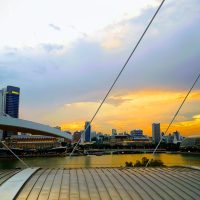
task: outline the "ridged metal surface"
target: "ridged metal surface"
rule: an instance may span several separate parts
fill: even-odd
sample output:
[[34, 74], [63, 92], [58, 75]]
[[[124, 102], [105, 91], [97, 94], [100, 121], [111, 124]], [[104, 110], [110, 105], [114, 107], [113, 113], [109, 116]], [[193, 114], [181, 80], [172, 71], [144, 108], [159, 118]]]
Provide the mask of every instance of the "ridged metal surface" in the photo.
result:
[[8, 170], [0, 170], [0, 186], [7, 180], [14, 175], [20, 171], [21, 170], [14, 169], [10, 170], [12, 169]]
[[16, 196], [20, 190], [29, 179], [39, 168], [29, 168], [22, 170], [19, 172], [15, 174], [14, 174], [9, 178], [2, 184], [1, 183], [0, 190], [0, 199], [3, 200], [13, 200]]
[[114, 168], [102, 168], [80, 169], [41, 169], [34, 174], [24, 186], [16, 199], [19, 200], [37, 200], [35, 199], [44, 200], [112, 200], [177, 200], [200, 200], [200, 171], [194, 169], [174, 167], [176, 168], [147, 168], [149, 169], [137, 168], [124, 169]]

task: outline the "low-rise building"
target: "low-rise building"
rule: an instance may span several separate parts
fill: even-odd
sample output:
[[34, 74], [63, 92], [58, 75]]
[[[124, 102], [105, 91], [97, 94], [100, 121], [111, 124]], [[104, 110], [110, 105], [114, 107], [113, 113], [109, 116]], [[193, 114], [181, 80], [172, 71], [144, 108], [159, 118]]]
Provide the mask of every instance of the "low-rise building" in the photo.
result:
[[54, 137], [46, 136], [37, 136], [19, 135], [14, 135], [9, 138], [5, 140], [6, 144], [11, 148], [17, 148], [25, 150], [32, 149], [49, 149], [59, 147], [61, 146], [61, 142], [57, 141], [60, 139]]
[[191, 136], [186, 138], [182, 141], [180, 145], [180, 149], [183, 151], [200, 152], [200, 135], [196, 135], [198, 136]]

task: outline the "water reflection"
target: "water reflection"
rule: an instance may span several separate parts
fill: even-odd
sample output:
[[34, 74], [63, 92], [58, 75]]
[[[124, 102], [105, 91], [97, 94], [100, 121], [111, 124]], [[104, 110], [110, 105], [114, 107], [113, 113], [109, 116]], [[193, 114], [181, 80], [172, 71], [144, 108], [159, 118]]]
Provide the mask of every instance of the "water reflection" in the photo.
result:
[[86, 156], [85, 161], [85, 167], [87, 168], [91, 166], [91, 156]]
[[[128, 154], [124, 155], [114, 155], [92, 156], [86, 156], [64, 157], [50, 157], [44, 158], [40, 157], [36, 158], [27, 158], [23, 160], [30, 166], [44, 167], [53, 168], [77, 168], [84, 167], [82, 168], [97, 167], [119, 167], [124, 166], [126, 161], [135, 163], [137, 159], [138, 160], [141, 160], [142, 157], [152, 158], [152, 154]], [[169, 166], [178, 165], [187, 165], [200, 166], [200, 157], [199, 155], [189, 154], [168, 154], [165, 153], [161, 154], [155, 154], [155, 159], [159, 159], [163, 161], [165, 165]], [[0, 159], [0, 168], [3, 169], [23, 167], [23, 165], [17, 160], [4, 159]]]
[[19, 168], [23, 167], [21, 163], [17, 160], [4, 159], [0, 159], [0, 169], [10, 169]]

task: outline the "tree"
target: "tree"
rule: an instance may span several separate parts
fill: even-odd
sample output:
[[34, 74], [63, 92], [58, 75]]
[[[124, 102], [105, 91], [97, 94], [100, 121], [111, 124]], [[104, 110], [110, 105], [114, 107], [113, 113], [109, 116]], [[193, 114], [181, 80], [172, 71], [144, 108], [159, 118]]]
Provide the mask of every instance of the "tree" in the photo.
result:
[[133, 167], [133, 163], [131, 162], [125, 162], [125, 166], [128, 167]]

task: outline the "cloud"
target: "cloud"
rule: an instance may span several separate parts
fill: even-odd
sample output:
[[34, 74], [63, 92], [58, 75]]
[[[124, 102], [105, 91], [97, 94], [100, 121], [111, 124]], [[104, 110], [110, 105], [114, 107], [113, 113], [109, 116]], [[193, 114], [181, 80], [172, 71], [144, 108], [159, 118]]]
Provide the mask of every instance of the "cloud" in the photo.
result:
[[[4, 48], [7, 45], [13, 47], [22, 48], [25, 46], [35, 47], [41, 43], [53, 43], [57, 42], [62, 44], [79, 40], [82, 37], [94, 37], [101, 30], [110, 25], [139, 16], [143, 13], [143, 8], [154, 8], [158, 6], [159, 2], [156, 0], [134, 0], [136, 1], [126, 0], [126, 3], [122, 0], [117, 1], [113, 0], [108, 1], [104, 0], [100, 1], [96, 0], [88, 0], [81, 2], [77, 0], [73, 1], [67, 0], [60, 0], [59, 4], [54, 0], [43, 0], [42, 2], [39, 0], [35, 0], [30, 2], [24, 1], [16, 3], [12, 0], [9, 0], [4, 3], [1, 6], [0, 18], [5, 19], [0, 21], [1, 32], [0, 33], [0, 49]], [[75, 29], [72, 31], [64, 27], [70, 27]], [[10, 9], [13, 12], [10, 14]], [[13, 38], [13, 32], [15, 33]]]
[[[5, 13], [5, 26], [0, 23], [2, 29], [0, 33], [0, 80], [3, 85], [16, 85], [21, 87], [21, 116], [25, 118], [56, 125], [60, 124], [78, 122], [88, 120], [104, 96], [126, 60], [160, 1], [140, 1], [130, 1], [126, 4], [121, 0], [114, 10], [111, 1], [100, 1], [99, 5], [94, 1], [88, 13], [83, 9], [85, 2], [78, 8], [73, 2], [69, 10], [70, 17], [66, 18], [65, 13], [67, 13], [64, 6], [59, 7], [59, 14], [55, 16], [55, 6], [49, 5], [46, 16], [43, 12], [46, 8], [46, 2], [33, 1], [29, 7], [28, 3], [23, 3], [27, 10], [27, 14], [25, 8], [21, 13], [21, 6], [14, 9], [11, 18]], [[167, 1], [153, 24], [112, 91], [106, 105], [109, 112], [120, 109], [126, 110], [129, 114], [122, 113], [122, 116], [131, 116], [129, 110], [144, 119], [144, 115], [138, 115], [138, 110], [149, 113], [154, 112], [148, 106], [152, 105], [156, 107], [154, 100], [158, 98], [165, 98], [161, 94], [151, 96], [150, 92], [168, 91], [172, 92], [185, 91], [190, 87], [199, 72], [200, 30], [197, 25], [200, 19], [199, 4], [198, 0], [182, 1]], [[103, 121], [94, 125], [100, 129], [108, 130], [116, 124], [125, 128], [137, 122], [136, 118], [119, 117], [117, 111], [114, 115], [105, 115], [106, 125]], [[199, 107], [199, 97], [192, 100], [192, 111], [188, 110], [181, 117], [181, 121], [191, 121], [196, 112], [193, 107]], [[162, 115], [165, 110], [165, 104], [172, 100], [170, 95], [166, 95], [166, 101], [159, 99], [164, 109]], [[59, 24], [60, 31], [56, 31], [49, 23]], [[77, 117], [79, 112], [73, 112], [73, 108], [80, 109], [84, 116]], [[137, 111], [132, 108], [141, 101], [145, 103], [139, 106]], [[35, 11], [38, 7], [38, 2], [42, 5], [37, 16]], [[134, 95], [144, 90], [146, 94]], [[51, 110], [56, 112], [48, 118]], [[143, 100], [148, 97], [149, 104]], [[71, 119], [64, 120], [68, 114]], [[80, 101], [87, 104], [75, 104]], [[159, 112], [155, 119], [160, 119]], [[72, 12], [76, 7], [78, 12]], [[144, 126], [138, 122], [137, 126]], [[70, 104], [71, 106], [63, 106], [65, 104]], [[149, 134], [151, 130], [145, 129]], [[14, 26], [6, 26], [10, 23]], [[181, 99], [182, 95], [176, 97]], [[195, 88], [199, 87], [198, 82]], [[61, 5], [65, 4], [63, 0]], [[12, 22], [15, 17], [15, 23]], [[35, 16], [34, 20], [31, 16]]]
[[75, 121], [77, 122], [73, 122], [66, 124], [65, 123], [60, 125], [61, 126], [63, 130], [69, 130], [73, 132], [78, 131], [84, 130], [84, 122], [82, 121]]
[[[106, 100], [107, 103], [112, 105], [115, 106], [119, 106], [124, 103], [129, 101], [134, 100], [132, 98], [128, 96], [128, 97], [121, 95], [115, 95], [117, 96], [112, 96], [108, 97], [107, 102]], [[134, 96], [133, 98], [135, 98]]]
[[[194, 117], [189, 120], [184, 120], [184, 119], [179, 121], [179, 122], [174, 123], [172, 127], [174, 128], [170, 130], [177, 130], [181, 132], [182, 134], [183, 132], [185, 136], [198, 135], [199, 135], [200, 125], [200, 121], [199, 114], [194, 116], [192, 116]], [[167, 124], [163, 124], [163, 128], [167, 129]]]
[[[149, 90], [143, 91], [131, 91], [123, 95], [114, 95], [107, 100], [95, 119], [92, 125], [93, 130], [100, 131], [107, 133], [110, 133], [112, 128], [115, 128], [119, 131], [129, 131], [136, 128], [140, 128], [144, 130], [145, 134], [151, 135], [151, 124], [154, 122], [160, 122], [162, 131], [164, 131], [180, 105], [187, 91], [179, 91], [155, 90]], [[75, 102], [70, 104], [66, 104], [48, 112], [39, 117], [43, 120], [43, 123], [50, 124], [50, 122], [53, 126], [60, 125], [63, 129], [67, 129], [73, 131], [78, 130], [82, 130], [84, 126], [84, 122], [90, 120], [100, 104], [100, 102], [95, 101], [91, 102], [86, 101], [82, 102]], [[199, 130], [199, 116], [200, 110], [199, 103], [200, 101], [199, 90], [194, 90], [191, 94], [184, 105], [174, 123], [173, 123], [169, 132], [172, 132], [178, 130], [184, 135], [193, 134], [197, 134]], [[120, 103], [113, 102], [109, 99], [120, 99]]]
[[70, 25], [68, 27], [77, 33], [82, 35], [84, 37], [90, 37], [84, 32], [82, 32], [75, 27], [76, 26]]
[[61, 28], [53, 24], [49, 24], [50, 27], [57, 31], [60, 31], [61, 29]]
[[198, 119], [199, 121], [200, 117], [200, 114], [196, 115], [195, 116], [194, 114], [193, 119]]
[[41, 45], [44, 49], [45, 50], [48, 52], [57, 51], [63, 50], [64, 48], [64, 46], [63, 45], [55, 44], [41, 44]]

